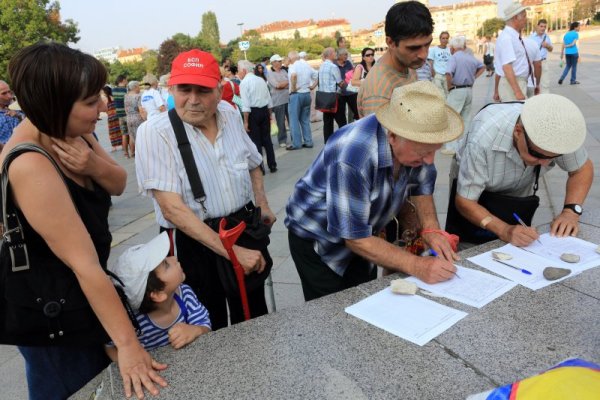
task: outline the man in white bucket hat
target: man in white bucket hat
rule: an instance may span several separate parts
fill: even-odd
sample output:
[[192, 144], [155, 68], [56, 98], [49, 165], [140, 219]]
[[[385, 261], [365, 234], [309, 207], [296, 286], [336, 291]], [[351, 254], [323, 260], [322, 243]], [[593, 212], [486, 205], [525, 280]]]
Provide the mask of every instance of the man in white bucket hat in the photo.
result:
[[429, 283], [444, 281], [454, 277], [455, 267], [449, 260], [455, 255], [445, 240], [427, 242], [441, 257], [417, 257], [375, 235], [398, 213], [409, 196], [422, 206], [416, 210], [423, 229], [440, 229], [432, 197], [437, 172], [433, 163], [435, 151], [444, 143], [454, 140], [462, 134], [463, 124], [459, 114], [446, 104], [443, 96], [433, 83], [425, 80], [396, 88], [389, 102], [372, 114], [342, 128], [332, 135], [322, 151], [304, 176], [297, 183], [287, 205], [285, 223], [288, 229], [290, 251], [301, 279], [305, 298], [309, 300], [342, 290], [375, 278], [377, 265], [416, 276]]
[[[525, 103], [489, 104], [474, 117], [469, 133], [463, 139], [464, 145], [457, 155], [459, 168], [457, 184], [456, 209], [472, 224], [492, 233], [502, 240], [517, 246], [526, 246], [539, 238], [537, 231], [532, 227], [523, 226], [513, 215], [514, 209], [506, 210], [498, 209], [494, 214], [488, 209], [494, 204], [481, 205], [484, 192], [503, 195], [503, 208], [517, 207], [519, 202], [513, 204], [511, 199], [517, 198], [522, 201], [532, 193], [536, 179], [536, 170], [539, 166], [540, 177], [556, 165], [568, 173], [563, 211], [552, 221], [550, 233], [557, 236], [576, 235], [583, 204], [593, 180], [593, 166], [583, 145], [586, 134], [586, 124], [580, 109], [567, 98], [554, 94], [541, 94], [528, 99]], [[536, 204], [530, 216], [518, 215], [523, 219], [532, 219]], [[508, 217], [500, 218], [504, 211], [508, 211]], [[452, 231], [447, 224], [446, 229]]]
[[496, 51], [494, 61], [494, 65], [496, 73], [500, 78], [499, 85], [499, 93], [501, 101], [505, 102], [515, 100], [525, 100], [527, 89], [527, 80], [530, 75], [533, 75], [533, 68], [528, 59], [525, 46], [521, 37], [521, 31], [526, 27], [527, 21], [527, 11], [530, 7], [524, 7], [518, 2], [513, 2], [504, 11], [504, 18], [506, 25], [504, 29], [498, 37], [496, 44]]

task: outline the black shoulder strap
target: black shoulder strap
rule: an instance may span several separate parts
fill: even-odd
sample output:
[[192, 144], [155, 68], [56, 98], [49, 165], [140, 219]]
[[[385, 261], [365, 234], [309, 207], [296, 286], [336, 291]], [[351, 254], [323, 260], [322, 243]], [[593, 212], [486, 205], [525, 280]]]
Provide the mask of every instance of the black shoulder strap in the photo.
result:
[[535, 174], [535, 180], [533, 188], [533, 194], [535, 195], [538, 189], [538, 185], [539, 177], [541, 169], [541, 165], [537, 164], [539, 165], [536, 165], [534, 170]]
[[2, 221], [4, 228], [3, 238], [10, 254], [13, 272], [30, 270], [27, 246], [25, 240], [23, 229], [14, 205], [12, 201], [9, 201], [9, 188], [8, 169], [11, 163], [20, 155], [26, 152], [36, 152], [46, 156], [55, 168], [66, 185], [66, 182], [63, 174], [53, 158], [41, 147], [32, 143], [24, 143], [14, 147], [6, 156], [2, 164], [1, 172], [0, 185], [1, 189]]
[[204, 212], [206, 212], [205, 203], [206, 197], [196, 164], [194, 158], [190, 143], [187, 137], [183, 123], [175, 109], [171, 109], [168, 113], [170, 121], [174, 131], [178, 144], [178, 146], [191, 187], [195, 200], [201, 204]]

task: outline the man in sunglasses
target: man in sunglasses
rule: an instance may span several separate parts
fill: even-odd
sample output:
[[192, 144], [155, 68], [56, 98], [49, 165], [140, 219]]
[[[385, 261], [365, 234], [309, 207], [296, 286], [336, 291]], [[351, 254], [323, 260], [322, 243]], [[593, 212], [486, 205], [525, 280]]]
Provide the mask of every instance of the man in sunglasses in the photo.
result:
[[[533, 193], [537, 169], [540, 177], [556, 165], [568, 173], [564, 208], [552, 221], [550, 233], [557, 236], [577, 235], [579, 227], [579, 218], [582, 212], [582, 206], [593, 181], [593, 166], [583, 145], [586, 134], [586, 125], [583, 115], [577, 106], [565, 97], [553, 94], [542, 94], [521, 102], [491, 104], [485, 107], [474, 117], [470, 130], [463, 140], [461, 148], [457, 154], [458, 170], [455, 203], [457, 211], [472, 224], [494, 234], [502, 240], [517, 246], [527, 246], [539, 237], [535, 228], [524, 226], [514, 219], [509, 223], [490, 211], [480, 202], [483, 192], [498, 193], [506, 196], [505, 208], [510, 208], [517, 204], [511, 202], [511, 198], [525, 198]], [[511, 217], [515, 209], [506, 210]]]

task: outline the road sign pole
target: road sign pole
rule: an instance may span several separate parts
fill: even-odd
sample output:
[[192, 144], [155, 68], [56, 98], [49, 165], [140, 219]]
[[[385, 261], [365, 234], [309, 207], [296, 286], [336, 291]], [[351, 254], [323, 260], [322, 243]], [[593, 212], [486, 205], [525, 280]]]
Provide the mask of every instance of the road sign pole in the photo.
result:
[[244, 51], [244, 57], [246, 61], [247, 59], [247, 53], [245, 49]]

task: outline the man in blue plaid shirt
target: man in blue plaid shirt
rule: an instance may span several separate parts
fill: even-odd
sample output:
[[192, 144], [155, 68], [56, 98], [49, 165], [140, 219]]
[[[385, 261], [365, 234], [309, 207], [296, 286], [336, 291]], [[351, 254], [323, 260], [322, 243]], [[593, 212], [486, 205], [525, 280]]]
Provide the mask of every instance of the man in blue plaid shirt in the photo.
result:
[[417, 257], [375, 235], [396, 215], [409, 196], [417, 206], [417, 214], [424, 229], [439, 229], [432, 193], [435, 185], [436, 171], [433, 162], [435, 152], [444, 143], [454, 140], [462, 133], [463, 125], [460, 116], [446, 104], [438, 89], [431, 82], [423, 81], [396, 88], [389, 103], [381, 107], [377, 112], [339, 130], [331, 137], [304, 177], [299, 180], [287, 204], [285, 223], [288, 229], [290, 251], [301, 279], [304, 295], [307, 301], [363, 283], [376, 277], [375, 264], [416, 276], [425, 282], [433, 283], [451, 279], [456, 268], [449, 260], [456, 256], [444, 240], [428, 243], [441, 257]]

